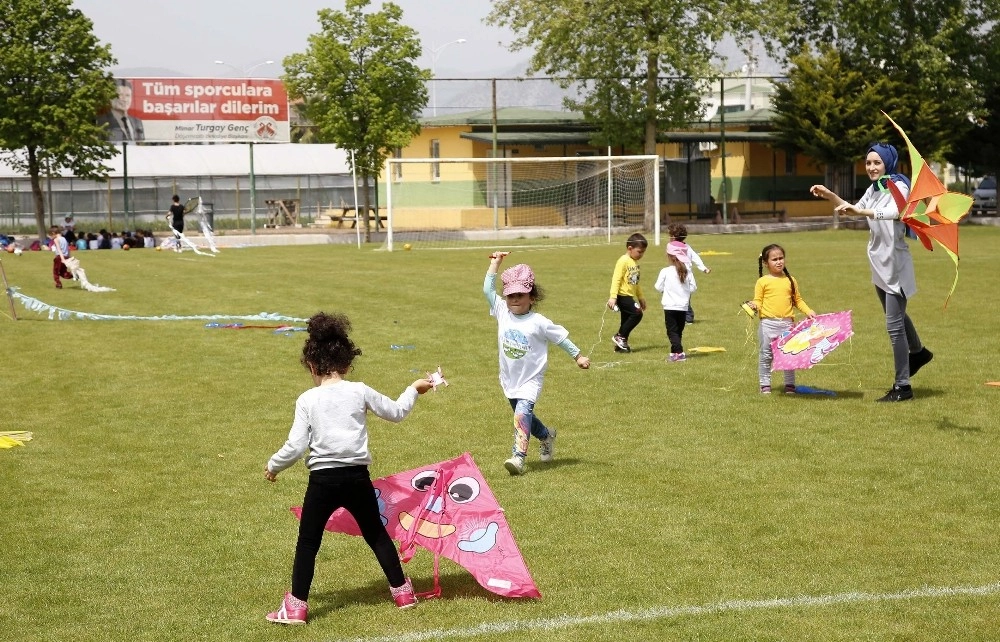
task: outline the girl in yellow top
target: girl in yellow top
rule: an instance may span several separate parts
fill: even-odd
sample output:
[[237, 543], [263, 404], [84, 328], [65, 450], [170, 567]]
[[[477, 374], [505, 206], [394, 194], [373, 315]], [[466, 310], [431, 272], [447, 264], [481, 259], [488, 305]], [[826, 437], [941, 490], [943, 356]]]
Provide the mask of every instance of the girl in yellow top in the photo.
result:
[[[780, 245], [772, 244], [764, 248], [758, 258], [759, 278], [756, 283], [754, 299], [747, 304], [758, 313], [761, 320], [758, 332], [759, 347], [759, 374], [760, 390], [762, 394], [769, 394], [771, 390], [771, 368], [773, 360], [771, 342], [792, 328], [794, 321], [794, 307], [810, 318], [815, 318], [815, 313], [805, 302], [801, 296], [797, 282], [789, 273], [785, 267], [785, 251]], [[795, 370], [786, 370], [784, 374], [785, 393], [795, 393]], [[765, 265], [768, 273], [764, 274]]]

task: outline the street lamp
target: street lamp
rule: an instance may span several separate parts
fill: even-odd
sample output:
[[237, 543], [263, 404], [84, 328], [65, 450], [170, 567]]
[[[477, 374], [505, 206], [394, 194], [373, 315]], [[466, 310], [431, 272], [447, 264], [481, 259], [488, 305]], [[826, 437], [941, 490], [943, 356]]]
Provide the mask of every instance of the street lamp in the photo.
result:
[[268, 60], [243, 68], [241, 68], [221, 60], [215, 60], [213, 64], [226, 66], [238, 72], [241, 77], [248, 78], [250, 77], [253, 71], [262, 66], [274, 64], [274, 60]]
[[435, 72], [437, 59], [442, 51], [448, 46], [452, 44], [462, 44], [468, 41], [464, 38], [460, 38], [446, 43], [438, 47], [431, 49], [431, 70], [432, 74], [431, 87], [432, 116], [436, 116], [436, 74]]

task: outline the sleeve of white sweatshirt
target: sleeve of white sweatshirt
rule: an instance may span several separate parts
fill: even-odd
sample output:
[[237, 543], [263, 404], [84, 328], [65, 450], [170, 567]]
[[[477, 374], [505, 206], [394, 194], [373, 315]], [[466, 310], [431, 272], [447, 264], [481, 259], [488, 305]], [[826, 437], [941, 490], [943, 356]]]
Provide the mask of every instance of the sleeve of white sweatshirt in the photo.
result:
[[689, 257], [694, 265], [700, 270], [704, 272], [708, 272], [708, 269], [701, 258], [695, 250], [688, 245], [688, 251]]
[[382, 419], [396, 423], [400, 422], [412, 411], [418, 396], [418, 392], [413, 386], [409, 386], [395, 401], [371, 388], [366, 388], [366, 402], [371, 412]]

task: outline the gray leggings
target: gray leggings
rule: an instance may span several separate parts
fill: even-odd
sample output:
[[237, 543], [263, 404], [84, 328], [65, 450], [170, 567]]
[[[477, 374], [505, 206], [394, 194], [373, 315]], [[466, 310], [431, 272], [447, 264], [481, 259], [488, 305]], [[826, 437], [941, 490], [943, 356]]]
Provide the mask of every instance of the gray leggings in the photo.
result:
[[886, 326], [892, 348], [895, 371], [895, 385], [910, 385], [909, 358], [910, 353], [919, 352], [923, 346], [915, 328], [910, 318], [906, 312], [907, 301], [904, 294], [888, 293], [876, 286], [876, 291], [885, 314]]
[[[761, 386], [770, 386], [772, 373], [773, 353], [771, 346], [772, 341], [791, 329], [793, 325], [792, 320], [788, 319], [762, 318], [758, 329], [759, 349], [759, 361], [758, 366], [759, 382]], [[783, 374], [784, 382], [786, 386], [795, 384], [795, 370], [784, 370]]]

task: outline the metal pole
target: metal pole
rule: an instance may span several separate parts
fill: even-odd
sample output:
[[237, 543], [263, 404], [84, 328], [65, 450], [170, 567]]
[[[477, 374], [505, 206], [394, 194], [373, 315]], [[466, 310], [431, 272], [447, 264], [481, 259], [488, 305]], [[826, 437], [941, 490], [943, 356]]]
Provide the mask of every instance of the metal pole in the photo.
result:
[[250, 185], [250, 207], [251, 229], [251, 234], [256, 235], [255, 202], [256, 192], [254, 166], [254, 162], [253, 147], [254, 143], [250, 141], [249, 146]]
[[123, 200], [125, 221], [127, 222], [129, 217], [129, 200], [128, 177], [127, 142], [122, 142], [123, 164]]
[[[361, 211], [358, 199], [358, 195], [357, 174], [355, 160], [355, 154], [354, 150], [351, 150], [351, 162], [354, 202], [356, 222], [355, 228], [356, 232], [358, 249], [361, 249], [362, 245], [361, 238]], [[391, 245], [387, 247], [391, 252]]]
[[386, 199], [387, 213], [387, 222], [386, 220], [387, 232], [386, 241], [388, 250], [392, 252], [393, 230], [393, 215], [392, 192], [393, 177], [392, 172], [392, 167], [390, 163], [391, 159], [387, 157], [385, 173], [386, 179], [386, 189], [387, 195]]
[[728, 210], [727, 205], [728, 197], [726, 163], [725, 130], [725, 101], [724, 78], [720, 76], [720, 157], [722, 178], [721, 191], [721, 203], [723, 224], [728, 224]]
[[498, 147], [498, 125], [497, 102], [496, 78], [492, 78], [491, 83], [492, 102], [491, 113], [492, 137], [492, 154], [493, 160], [490, 165], [490, 169], [492, 174], [493, 192], [494, 231], [499, 230], [498, 203], [498, 183], [497, 171], [498, 163], [497, 159]]
[[608, 158], [607, 163], [607, 217], [606, 215], [608, 232], [607, 234], [608, 242], [610, 245], [611, 238], [613, 219], [612, 180], [612, 164], [610, 159], [611, 153], [611, 146], [608, 146], [607, 151]]
[[2, 259], [0, 259], [0, 274], [2, 276], [4, 287], [10, 306], [12, 320], [17, 321], [16, 311], [10, 287], [4, 270], [2, 264]]

